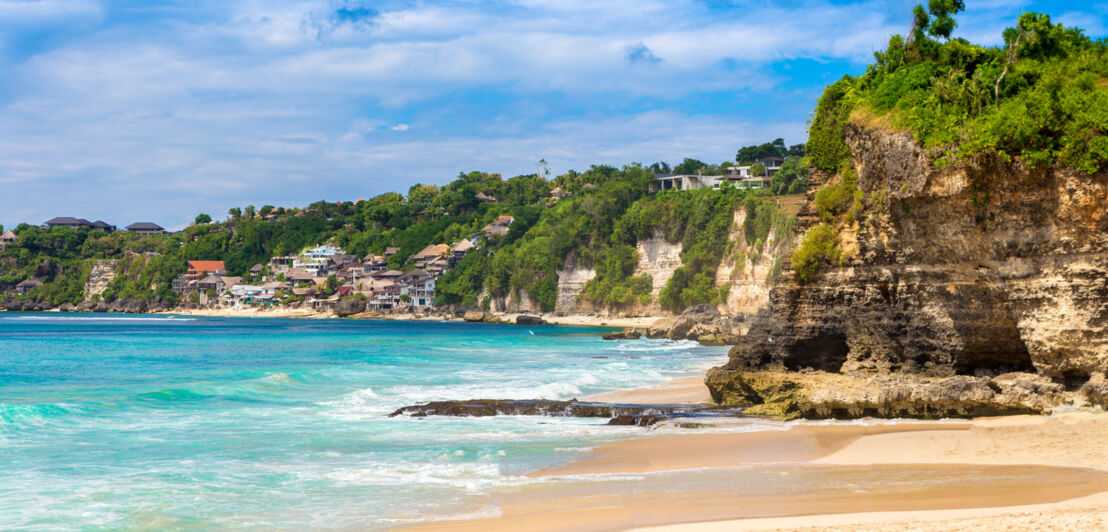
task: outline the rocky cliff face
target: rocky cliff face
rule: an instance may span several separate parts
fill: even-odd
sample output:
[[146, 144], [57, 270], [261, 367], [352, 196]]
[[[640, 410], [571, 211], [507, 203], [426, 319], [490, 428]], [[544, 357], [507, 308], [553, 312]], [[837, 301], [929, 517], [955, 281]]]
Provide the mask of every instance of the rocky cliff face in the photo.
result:
[[[660, 231], [655, 231], [651, 238], [637, 242], [636, 247], [639, 256], [639, 260], [632, 275], [636, 276], [645, 274], [650, 276], [652, 280], [651, 297], [656, 301], [659, 294], [674, 273], [682, 264], [681, 256], [682, 248], [681, 243], [671, 244]], [[662, 311], [655, 302], [656, 311]]]
[[[825, 266], [806, 284], [790, 271], [770, 293], [769, 314], [756, 322], [743, 343], [731, 350], [731, 361], [708, 380], [713, 393], [723, 397], [729, 374], [768, 369], [794, 371], [807, 368], [851, 375], [902, 374], [940, 378], [960, 375], [987, 378], [1010, 372], [1034, 373], [1070, 390], [1100, 386], [1108, 366], [1108, 174], [1088, 175], [1059, 167], [1034, 169], [992, 158], [969, 165], [939, 166], [908, 134], [850, 126], [845, 139], [852, 151], [858, 189], [864, 193], [862, 215], [848, 225], [839, 222], [838, 233], [843, 259]], [[836, 182], [841, 176], [815, 172], [798, 226], [800, 234], [819, 221], [812, 198], [821, 185]]]
[[118, 262], [117, 260], [96, 260], [91, 262], [89, 274], [85, 284], [83, 295], [85, 300], [89, 300], [94, 296], [102, 294], [116, 277], [116, 273]]

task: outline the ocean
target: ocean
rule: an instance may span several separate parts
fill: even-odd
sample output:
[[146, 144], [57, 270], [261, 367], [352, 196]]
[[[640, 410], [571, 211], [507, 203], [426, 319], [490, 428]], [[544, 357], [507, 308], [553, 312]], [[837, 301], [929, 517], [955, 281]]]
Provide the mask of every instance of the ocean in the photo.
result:
[[265, 529], [380, 529], [461, 516], [492, 489], [539, 482], [523, 476], [531, 470], [567, 463], [598, 444], [650, 435], [649, 428], [605, 426], [606, 419], [527, 417], [455, 418], [387, 417], [397, 407], [434, 400], [483, 398], [568, 399], [609, 391], [657, 385], [673, 378], [695, 375], [725, 360], [726, 347], [703, 347], [688, 341], [646, 340], [605, 342], [595, 328], [469, 324], [455, 322], [184, 317], [106, 314], [0, 313], [0, 529], [56, 530]]

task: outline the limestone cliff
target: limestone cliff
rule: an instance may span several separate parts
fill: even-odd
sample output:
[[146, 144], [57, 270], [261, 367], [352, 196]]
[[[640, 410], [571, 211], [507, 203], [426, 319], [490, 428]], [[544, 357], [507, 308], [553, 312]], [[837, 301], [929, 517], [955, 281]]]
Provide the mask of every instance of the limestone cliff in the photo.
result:
[[109, 259], [107, 260], [92, 260], [90, 265], [89, 274], [84, 287], [83, 296], [86, 301], [103, 293], [109, 286], [116, 276], [118, 261]]
[[[729, 387], [727, 374], [768, 369], [794, 371], [807, 368], [851, 375], [903, 374], [940, 378], [961, 375], [987, 378], [1009, 372], [1035, 373], [1070, 390], [1101, 386], [1108, 363], [1108, 173], [1089, 175], [1064, 168], [1032, 168], [991, 157], [968, 163], [942, 166], [907, 133], [847, 125], [845, 139], [850, 149], [861, 211], [836, 225], [838, 260], [825, 263], [807, 283], [789, 269], [770, 293], [769, 314], [757, 321], [743, 343], [732, 350], [730, 363], [714, 372], [708, 384], [719, 399]], [[813, 196], [823, 186], [834, 186], [843, 176], [814, 171], [797, 229], [801, 235], [820, 220]]]

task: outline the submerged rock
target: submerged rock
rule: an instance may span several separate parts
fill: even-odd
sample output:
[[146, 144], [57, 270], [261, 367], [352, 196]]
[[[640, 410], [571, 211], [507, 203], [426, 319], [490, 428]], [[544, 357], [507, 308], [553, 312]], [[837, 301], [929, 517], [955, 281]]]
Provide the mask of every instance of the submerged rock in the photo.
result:
[[519, 325], [538, 325], [546, 323], [544, 319], [538, 316], [526, 315], [520, 315], [516, 317], [515, 323]]

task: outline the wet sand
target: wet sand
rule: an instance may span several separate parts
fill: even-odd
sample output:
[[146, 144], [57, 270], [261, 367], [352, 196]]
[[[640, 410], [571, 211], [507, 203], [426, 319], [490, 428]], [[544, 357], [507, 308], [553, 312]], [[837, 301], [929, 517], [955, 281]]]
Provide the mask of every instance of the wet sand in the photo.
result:
[[704, 384], [704, 376], [691, 377], [676, 379], [657, 387], [636, 389], [604, 393], [587, 397], [586, 400], [601, 402], [637, 404], [698, 404], [710, 402], [711, 399], [707, 388]]
[[[550, 482], [494, 492], [481, 507], [498, 509], [500, 517], [428, 524], [417, 530], [617, 530], [678, 523], [695, 523], [679, 530], [772, 529], [782, 526], [824, 526], [832, 523], [834, 514], [866, 516], [882, 515], [897, 516], [899, 512], [944, 512], [970, 508], [989, 508], [1062, 502], [1108, 490], [1108, 472], [1086, 467], [997, 464], [890, 463], [855, 465], [840, 464], [830, 457], [850, 456], [855, 445], [871, 445], [866, 438], [889, 438], [899, 446], [940, 434], [973, 434], [975, 424], [922, 424], [855, 426], [792, 425], [788, 430], [742, 433], [670, 435], [627, 441], [599, 448], [584, 460], [531, 475]], [[910, 456], [913, 445], [902, 449]]]

